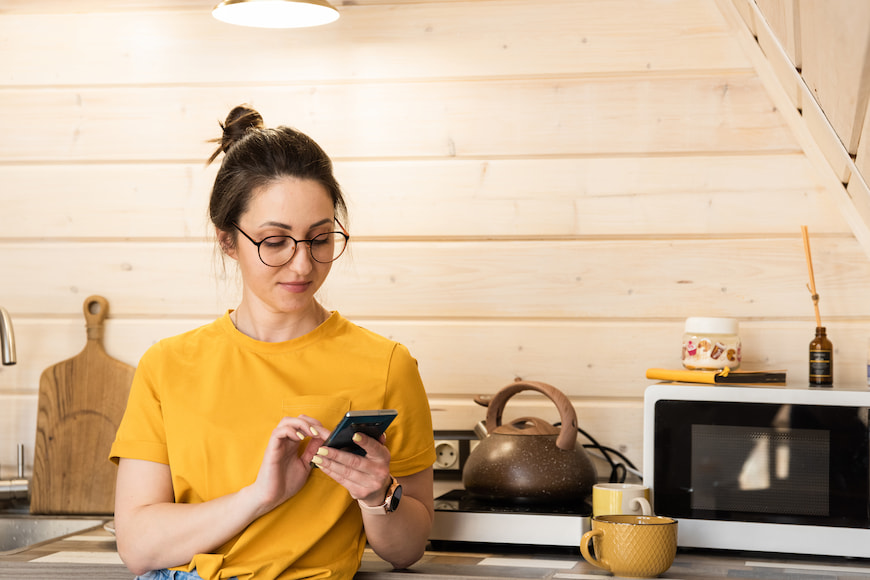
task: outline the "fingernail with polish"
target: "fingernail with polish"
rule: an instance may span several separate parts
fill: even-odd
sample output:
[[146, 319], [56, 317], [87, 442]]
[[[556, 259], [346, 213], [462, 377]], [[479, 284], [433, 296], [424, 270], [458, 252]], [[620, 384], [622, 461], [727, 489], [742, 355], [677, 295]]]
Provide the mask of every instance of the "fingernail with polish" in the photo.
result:
[[359, 432], [358, 432], [353, 435], [352, 440], [355, 442], [359, 442], [363, 439], [362, 438]]
[[305, 434], [300, 431], [296, 431], [298, 432], [296, 433], [300, 440], [305, 438]]
[[322, 463], [322, 458], [318, 456], [314, 456], [311, 460], [311, 462], [318, 465]]
[[328, 448], [326, 447], [321, 447], [316, 451], [317, 455], [323, 456], [327, 456], [328, 454]]
[[318, 431], [313, 427], [309, 427], [309, 430], [314, 437], [315, 435], [315, 437], [319, 435]]

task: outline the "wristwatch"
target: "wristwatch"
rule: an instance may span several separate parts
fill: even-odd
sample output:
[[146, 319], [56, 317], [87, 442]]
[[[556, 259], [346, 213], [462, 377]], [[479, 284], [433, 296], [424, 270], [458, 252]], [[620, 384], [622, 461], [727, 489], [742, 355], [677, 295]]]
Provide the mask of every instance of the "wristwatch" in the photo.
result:
[[382, 504], [375, 506], [366, 505], [362, 500], [357, 500], [362, 511], [367, 513], [383, 515], [393, 512], [398, 508], [402, 495], [402, 486], [391, 474], [391, 484], [387, 491], [385, 499]]

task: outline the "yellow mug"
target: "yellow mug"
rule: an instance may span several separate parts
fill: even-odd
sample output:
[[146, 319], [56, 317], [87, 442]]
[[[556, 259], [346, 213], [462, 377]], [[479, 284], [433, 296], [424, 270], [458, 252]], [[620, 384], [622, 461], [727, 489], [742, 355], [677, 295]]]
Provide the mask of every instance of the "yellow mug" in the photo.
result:
[[639, 484], [617, 483], [600, 483], [593, 486], [593, 516], [616, 514], [651, 515], [652, 511], [649, 499], [649, 488]]
[[[591, 529], [582, 536], [580, 547], [582, 555], [590, 564], [608, 571], [616, 576], [636, 578], [654, 578], [668, 570], [674, 561], [677, 545], [677, 521], [671, 518], [660, 516], [628, 515], [627, 514], [594, 516], [591, 521]], [[588, 550], [591, 541], [593, 551]]]

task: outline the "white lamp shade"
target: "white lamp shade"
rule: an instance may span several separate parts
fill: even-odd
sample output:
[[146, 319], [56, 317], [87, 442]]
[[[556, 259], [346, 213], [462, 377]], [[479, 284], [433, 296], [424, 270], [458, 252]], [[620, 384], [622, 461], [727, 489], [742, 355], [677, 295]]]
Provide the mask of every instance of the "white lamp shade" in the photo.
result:
[[265, 28], [297, 28], [323, 25], [338, 20], [339, 12], [325, 0], [223, 0], [212, 12], [213, 16], [220, 21], [236, 25]]

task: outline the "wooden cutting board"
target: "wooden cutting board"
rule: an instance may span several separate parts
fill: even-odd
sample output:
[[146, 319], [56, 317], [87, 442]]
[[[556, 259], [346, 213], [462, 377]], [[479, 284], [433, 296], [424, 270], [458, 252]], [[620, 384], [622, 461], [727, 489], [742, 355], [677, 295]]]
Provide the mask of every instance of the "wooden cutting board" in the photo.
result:
[[109, 311], [108, 301], [100, 296], [90, 296], [84, 303], [87, 337], [86, 345], [78, 355], [47, 368], [40, 377], [36, 438], [31, 496], [31, 514], [112, 514], [114, 510], [114, 490], [116, 466], [108, 460], [111, 445], [124, 411], [135, 368], [109, 356], [103, 346], [104, 321]]

